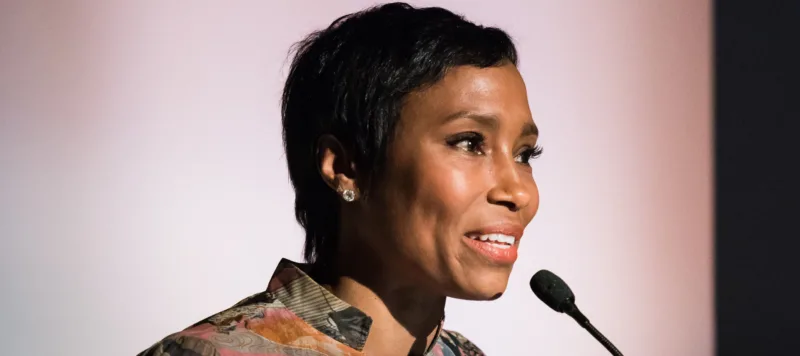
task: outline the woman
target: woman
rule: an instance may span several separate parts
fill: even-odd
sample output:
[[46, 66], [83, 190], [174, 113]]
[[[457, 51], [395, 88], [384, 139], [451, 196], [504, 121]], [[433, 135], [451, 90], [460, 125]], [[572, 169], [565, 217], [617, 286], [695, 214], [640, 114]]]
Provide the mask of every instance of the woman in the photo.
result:
[[510, 38], [502, 30], [478, 26], [442, 8], [416, 8], [396, 2], [343, 17], [299, 44], [284, 90], [282, 101], [283, 134], [290, 177], [296, 193], [296, 218], [306, 231], [305, 265], [284, 260], [279, 263], [266, 291], [247, 298], [235, 306], [168, 337], [144, 351], [143, 355], [482, 355], [481, 351], [460, 334], [443, 329], [446, 297], [476, 300], [495, 300], [504, 292], [524, 229], [538, 210], [538, 193], [529, 162], [542, 152], [536, 144], [538, 131], [531, 118], [525, 86], [516, 66], [518, 56]]

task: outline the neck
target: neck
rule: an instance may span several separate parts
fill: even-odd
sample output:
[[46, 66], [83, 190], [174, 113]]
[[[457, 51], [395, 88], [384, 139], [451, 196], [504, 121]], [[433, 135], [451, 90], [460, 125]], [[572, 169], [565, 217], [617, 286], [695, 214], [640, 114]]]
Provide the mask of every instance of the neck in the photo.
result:
[[388, 355], [422, 355], [434, 341], [442, 322], [446, 298], [441, 295], [436, 295], [422, 288], [408, 284], [398, 283], [398, 278], [390, 278], [394, 274], [377, 264], [356, 264], [351, 262], [359, 259], [340, 259], [349, 263], [334, 263], [333, 273], [327, 273], [327, 278], [323, 278], [326, 288], [339, 298], [370, 316], [373, 320], [364, 350], [365, 354]]

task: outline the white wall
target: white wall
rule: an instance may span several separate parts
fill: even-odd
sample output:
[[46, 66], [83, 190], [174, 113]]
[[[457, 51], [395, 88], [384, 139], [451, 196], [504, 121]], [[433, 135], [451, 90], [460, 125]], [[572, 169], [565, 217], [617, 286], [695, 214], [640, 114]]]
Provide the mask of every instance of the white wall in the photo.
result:
[[[3, 292], [0, 296], [2, 354], [81, 355], [134, 354], [159, 339], [264, 288], [280, 256], [299, 260], [303, 235], [293, 219], [291, 191], [281, 146], [278, 102], [289, 46], [311, 30], [326, 26], [334, 18], [370, 5], [372, 1], [265, 1], [213, 2], [149, 1], [3, 1], [0, 6], [0, 261]], [[640, 1], [630, 0], [586, 1], [459, 1], [422, 2], [448, 7], [476, 21], [503, 27], [515, 37], [545, 153], [534, 169], [541, 191], [541, 209], [528, 230], [507, 294], [498, 302], [450, 302], [446, 327], [463, 332], [491, 355], [605, 355], [604, 349], [567, 317], [550, 311], [527, 289], [528, 278], [541, 267], [555, 271], [571, 285], [584, 312], [626, 355], [712, 355], [713, 349], [710, 57], [710, 5], [708, 0]]]

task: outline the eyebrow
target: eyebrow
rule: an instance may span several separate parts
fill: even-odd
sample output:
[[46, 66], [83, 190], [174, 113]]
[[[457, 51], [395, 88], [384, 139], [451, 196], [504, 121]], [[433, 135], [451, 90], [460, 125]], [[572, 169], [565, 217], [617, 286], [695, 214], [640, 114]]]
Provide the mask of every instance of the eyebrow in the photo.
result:
[[[494, 129], [498, 128], [499, 122], [497, 116], [490, 114], [483, 114], [467, 111], [460, 111], [449, 115], [444, 119], [444, 124], [459, 118], [466, 118], [477, 122], [481, 125]], [[538, 136], [539, 132], [538, 127], [532, 122], [527, 122], [524, 126], [520, 135], [521, 137], [532, 136]]]
[[528, 122], [524, 126], [520, 136], [524, 137], [527, 136], [537, 136], [539, 135], [539, 131], [537, 126], [532, 122]]

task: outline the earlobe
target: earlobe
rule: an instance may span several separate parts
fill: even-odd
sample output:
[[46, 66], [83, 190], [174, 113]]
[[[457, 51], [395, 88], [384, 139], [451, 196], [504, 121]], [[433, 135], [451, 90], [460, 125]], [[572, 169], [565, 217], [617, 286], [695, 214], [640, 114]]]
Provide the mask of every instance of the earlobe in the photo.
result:
[[338, 194], [347, 202], [353, 202], [356, 198], [356, 192], [350, 189], [344, 189], [340, 188], [336, 190]]
[[[354, 199], [354, 192], [356, 192], [356, 185], [354, 165], [340, 141], [335, 136], [328, 134], [320, 136], [317, 142], [317, 166], [321, 177], [329, 187], [338, 193], [347, 201]], [[345, 197], [342, 192], [350, 191]]]

